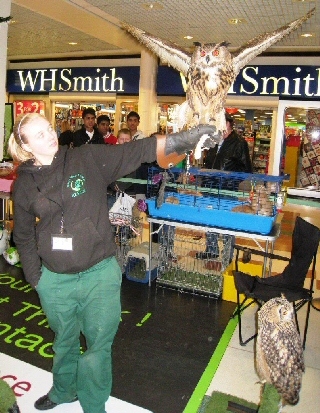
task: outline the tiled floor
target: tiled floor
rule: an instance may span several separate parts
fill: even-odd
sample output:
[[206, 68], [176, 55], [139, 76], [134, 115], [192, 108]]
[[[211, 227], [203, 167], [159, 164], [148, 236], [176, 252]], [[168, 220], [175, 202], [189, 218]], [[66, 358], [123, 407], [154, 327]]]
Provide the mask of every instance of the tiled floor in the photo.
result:
[[[254, 369], [254, 346], [253, 342], [248, 343], [245, 347], [240, 346], [238, 338], [238, 327], [237, 327], [211, 384], [207, 391], [208, 395], [217, 390], [237, 396], [253, 402], [258, 403], [260, 396], [260, 385], [257, 383], [259, 379]], [[281, 411], [284, 413], [316, 413], [320, 412], [320, 400], [319, 396], [320, 380], [320, 337], [319, 333], [320, 313], [311, 307], [310, 321], [307, 338], [306, 348], [304, 354], [305, 358], [306, 370], [303, 379], [299, 403], [295, 406], [287, 406]], [[320, 216], [319, 209], [291, 205], [287, 205], [286, 210], [294, 213], [298, 213], [302, 217], [320, 228]], [[243, 324], [244, 338], [253, 333], [253, 319], [256, 308], [252, 307], [244, 313]], [[301, 309], [298, 313], [301, 328], [303, 329], [305, 316], [306, 307]], [[277, 243], [275, 252], [280, 253], [284, 251], [288, 251], [287, 245]], [[319, 286], [320, 272], [320, 253], [318, 250], [318, 255], [316, 271]], [[320, 298], [320, 290], [316, 288], [314, 296]], [[278, 270], [274, 262], [272, 271]]]

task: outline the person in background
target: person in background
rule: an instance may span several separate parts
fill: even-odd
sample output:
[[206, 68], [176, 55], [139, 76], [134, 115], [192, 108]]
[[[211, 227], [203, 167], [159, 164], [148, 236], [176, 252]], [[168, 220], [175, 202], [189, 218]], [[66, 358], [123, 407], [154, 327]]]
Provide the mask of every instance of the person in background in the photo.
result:
[[[140, 117], [138, 113], [132, 110], [127, 116], [127, 125], [129, 130], [130, 130], [132, 141], [139, 140], [145, 138], [145, 137], [142, 131], [137, 129], [140, 123]], [[144, 163], [139, 166], [136, 172], [136, 179], [147, 180], [149, 164], [148, 163]], [[145, 184], [141, 184], [135, 183], [135, 192], [138, 199], [145, 199], [146, 195], [147, 185]]]
[[117, 136], [117, 144], [122, 144], [127, 143], [132, 141], [132, 139], [130, 131], [128, 128], [123, 128], [119, 130]]
[[234, 129], [234, 119], [226, 113], [226, 131], [223, 132], [223, 139], [220, 144], [215, 147], [208, 150], [204, 163], [204, 167], [208, 169], [214, 169], [227, 171], [231, 171], [252, 173], [252, 166], [248, 144], [245, 139], [237, 134]]
[[134, 111], [131, 111], [127, 116], [127, 126], [130, 131], [132, 139], [132, 141], [134, 141], [145, 138], [145, 137], [142, 131], [137, 129], [140, 123], [140, 117], [138, 113]]
[[[234, 119], [228, 114], [226, 114], [226, 130], [223, 134], [223, 140], [215, 147], [208, 150], [206, 158], [205, 157], [204, 167], [208, 169], [214, 169], [226, 171], [252, 173], [252, 166], [248, 144], [244, 138], [239, 136], [234, 130]], [[206, 247], [205, 251], [196, 253], [196, 259], [213, 259], [219, 256], [218, 239], [218, 234], [211, 232], [206, 232]], [[233, 255], [233, 248], [235, 241], [234, 237], [232, 237], [230, 251], [230, 261], [232, 261]], [[234, 178], [230, 184], [231, 189], [235, 190], [236, 188]], [[227, 181], [225, 185], [229, 185]]]
[[[112, 384], [112, 345], [120, 322], [121, 312], [120, 294], [122, 273], [115, 257], [116, 248], [114, 235], [109, 219], [109, 211], [106, 200], [108, 184], [132, 172], [142, 163], [156, 161], [165, 169], [184, 158], [186, 152], [193, 149], [204, 134], [212, 134], [203, 145], [213, 144], [216, 140], [216, 128], [207, 124], [189, 130], [169, 135], [156, 135], [123, 145], [82, 145], [71, 150], [64, 146], [59, 146], [57, 135], [49, 121], [39, 113], [28, 113], [16, 120], [8, 145], [9, 152], [14, 160], [20, 163], [17, 169], [17, 178], [13, 185], [14, 219], [13, 238], [19, 254], [25, 278], [36, 291], [50, 327], [54, 333], [53, 384], [49, 392], [34, 403], [37, 410], [49, 410], [60, 404], [79, 401], [84, 413], [105, 413], [105, 404], [110, 395]], [[80, 341], [81, 332], [86, 339], [86, 349], [81, 354]]]
[[84, 109], [82, 114], [83, 124], [82, 128], [74, 132], [73, 139], [73, 146], [78, 147], [84, 144], [103, 144], [105, 143], [103, 138], [98, 131], [96, 127], [96, 114], [93, 108]]
[[69, 147], [70, 147], [73, 141], [73, 132], [72, 132], [70, 124], [68, 120], [65, 119], [61, 121], [61, 132], [58, 139], [59, 145], [66, 145]]
[[107, 144], [117, 144], [117, 137], [113, 135], [111, 130], [110, 127], [110, 120], [109, 116], [105, 115], [99, 115], [97, 119], [97, 127], [99, 132], [102, 137], [103, 135], [104, 142]]

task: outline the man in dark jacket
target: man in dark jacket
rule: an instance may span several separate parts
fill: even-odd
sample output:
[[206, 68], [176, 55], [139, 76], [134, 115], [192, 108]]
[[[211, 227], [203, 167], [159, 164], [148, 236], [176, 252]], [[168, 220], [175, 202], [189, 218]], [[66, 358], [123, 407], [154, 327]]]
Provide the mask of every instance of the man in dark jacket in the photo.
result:
[[83, 124], [82, 128], [78, 130], [74, 133], [73, 140], [73, 146], [78, 147], [84, 144], [103, 144], [105, 143], [103, 138], [100, 134], [96, 128], [96, 114], [94, 108], [87, 108], [83, 110], [82, 116], [83, 120]]
[[[241, 137], [234, 131], [233, 126], [234, 122], [232, 117], [228, 114], [226, 114], [226, 130], [224, 133], [222, 142], [214, 147], [209, 149], [204, 162], [204, 167], [208, 169], [214, 169], [228, 171], [252, 173], [252, 167], [248, 144], [245, 139]], [[196, 259], [214, 259], [219, 255], [218, 248], [218, 234], [211, 232], [206, 232], [206, 247], [205, 251], [196, 253]], [[232, 236], [230, 250], [230, 261], [232, 260], [233, 254], [233, 246], [236, 240]], [[229, 187], [235, 189], [236, 189], [233, 181]], [[228, 187], [228, 181], [224, 184]]]
[[252, 167], [248, 145], [245, 139], [239, 136], [233, 129], [233, 118], [226, 114], [226, 130], [224, 133], [222, 144], [209, 149], [203, 166], [208, 169], [213, 169], [229, 171], [252, 173]]

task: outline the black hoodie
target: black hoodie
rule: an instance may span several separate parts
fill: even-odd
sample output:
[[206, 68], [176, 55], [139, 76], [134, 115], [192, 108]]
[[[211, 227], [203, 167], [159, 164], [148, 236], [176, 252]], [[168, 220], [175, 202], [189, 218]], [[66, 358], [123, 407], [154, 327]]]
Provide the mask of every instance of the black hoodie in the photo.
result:
[[[14, 212], [14, 232], [13, 237], [19, 253], [22, 266], [26, 280], [34, 287], [38, 284], [41, 274], [41, 268], [42, 264], [50, 270], [59, 273], [76, 273], [86, 270], [106, 258], [115, 254], [115, 244], [109, 220], [107, 204], [107, 186], [111, 183], [135, 170], [144, 162], [153, 162], [156, 158], [156, 138], [152, 137], [122, 145], [84, 145], [78, 148], [69, 149], [65, 146], [60, 147], [50, 166], [35, 166], [31, 160], [20, 165], [18, 169], [18, 177], [15, 182], [13, 190]], [[60, 233], [62, 214], [64, 221], [64, 232], [73, 237], [73, 251], [52, 250], [52, 235]]]

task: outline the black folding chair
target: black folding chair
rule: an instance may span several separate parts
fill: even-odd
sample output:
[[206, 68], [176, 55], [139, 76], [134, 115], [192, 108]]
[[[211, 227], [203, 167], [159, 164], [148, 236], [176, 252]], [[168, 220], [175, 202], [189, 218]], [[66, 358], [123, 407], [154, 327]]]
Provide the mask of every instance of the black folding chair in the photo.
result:
[[[292, 247], [290, 259], [273, 254], [254, 250], [249, 250], [249, 254], [267, 256], [271, 259], [285, 260], [289, 262], [282, 273], [264, 278], [247, 274], [238, 270], [239, 251], [244, 249], [248, 256], [248, 249], [235, 244], [236, 254], [236, 268], [233, 273], [234, 277], [235, 286], [237, 293], [237, 307], [233, 315], [238, 317], [239, 331], [239, 342], [243, 346], [256, 337], [257, 333], [243, 341], [241, 317], [244, 310], [250, 306], [253, 302], [257, 303], [259, 308], [267, 301], [272, 298], [284, 295], [288, 301], [293, 303], [297, 327], [300, 334], [297, 316], [297, 312], [308, 302], [303, 339], [303, 348], [305, 348], [309, 319], [310, 308], [313, 295], [313, 287], [315, 275], [316, 257], [320, 239], [320, 229], [301, 218], [297, 216], [292, 237]], [[311, 264], [312, 264], [311, 276], [309, 288], [304, 288], [304, 284]], [[240, 294], [244, 294], [244, 298], [240, 301]]]

